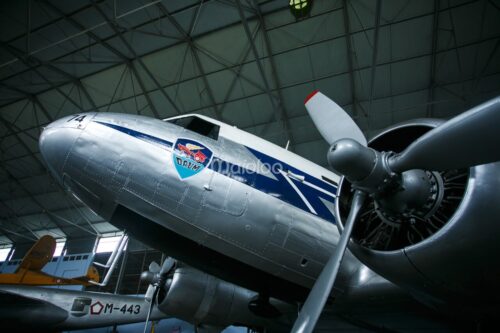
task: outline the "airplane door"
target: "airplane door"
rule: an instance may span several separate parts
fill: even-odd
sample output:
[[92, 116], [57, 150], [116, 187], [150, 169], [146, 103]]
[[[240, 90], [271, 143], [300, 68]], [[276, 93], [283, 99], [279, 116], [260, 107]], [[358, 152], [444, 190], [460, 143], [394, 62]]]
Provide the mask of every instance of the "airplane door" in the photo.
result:
[[238, 216], [242, 215], [246, 207], [248, 199], [248, 192], [241, 188], [240, 184], [235, 180], [226, 175], [217, 172], [213, 172], [209, 185], [205, 188], [204, 205], [205, 206], [214, 210], [223, 212], [231, 215]]
[[234, 157], [239, 156], [233, 143], [220, 138], [222, 150], [220, 156], [214, 156], [210, 168], [212, 172], [209, 183], [205, 187], [205, 192], [203, 204], [208, 208], [235, 216], [239, 216], [243, 214], [247, 206], [250, 188], [247, 184], [252, 183], [255, 176], [254, 173], [247, 172], [242, 168], [238, 166], [237, 161]]

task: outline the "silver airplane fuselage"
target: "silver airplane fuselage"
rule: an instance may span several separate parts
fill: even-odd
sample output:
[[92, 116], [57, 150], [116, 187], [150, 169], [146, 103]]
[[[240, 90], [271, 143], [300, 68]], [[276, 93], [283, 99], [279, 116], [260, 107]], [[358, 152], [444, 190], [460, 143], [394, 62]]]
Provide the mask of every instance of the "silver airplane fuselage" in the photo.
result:
[[[339, 233], [335, 224], [334, 207], [339, 176], [282, 148], [236, 128], [203, 116], [190, 116], [166, 121], [135, 115], [100, 113], [87, 113], [63, 118], [46, 127], [40, 139], [41, 152], [52, 174], [66, 188], [98, 214], [148, 244], [188, 264], [229, 281], [257, 291], [287, 299], [302, 299], [312, 285], [338, 242]], [[355, 288], [367, 282], [387, 283], [349, 254], [343, 264], [340, 278], [335, 287], [337, 291]], [[196, 126], [183, 124], [195, 118]]]

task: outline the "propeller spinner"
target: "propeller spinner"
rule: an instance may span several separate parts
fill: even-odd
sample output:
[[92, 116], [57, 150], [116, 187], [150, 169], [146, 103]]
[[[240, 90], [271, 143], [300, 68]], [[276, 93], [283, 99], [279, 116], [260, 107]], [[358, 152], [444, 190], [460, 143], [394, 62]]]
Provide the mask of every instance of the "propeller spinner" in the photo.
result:
[[327, 157], [330, 165], [336, 172], [345, 176], [355, 190], [351, 208], [338, 245], [313, 287], [291, 331], [297, 333], [312, 332], [333, 286], [357, 216], [367, 195], [378, 202], [382, 210], [394, 212], [403, 211], [409, 207], [414, 210], [426, 204], [432, 186], [425, 175], [426, 171], [440, 171], [467, 167], [500, 161], [500, 137], [498, 130], [500, 123], [500, 97], [488, 101], [456, 117], [428, 132], [412, 143], [402, 153], [386, 152], [379, 152], [366, 146], [366, 140], [358, 127], [345, 111], [323, 94], [314, 91], [306, 100], [305, 104], [313, 121], [325, 140], [331, 144]]

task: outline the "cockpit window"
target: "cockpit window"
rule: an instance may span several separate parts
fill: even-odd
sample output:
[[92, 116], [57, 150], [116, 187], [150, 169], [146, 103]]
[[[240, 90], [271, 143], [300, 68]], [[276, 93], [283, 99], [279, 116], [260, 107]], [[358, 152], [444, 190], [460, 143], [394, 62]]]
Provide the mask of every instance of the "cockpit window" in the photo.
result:
[[169, 122], [185, 128], [188, 130], [190, 130], [213, 139], [216, 140], [218, 139], [219, 131], [219, 126], [198, 117], [194, 116], [188, 116], [190, 117], [176, 118], [178, 119], [166, 120]]

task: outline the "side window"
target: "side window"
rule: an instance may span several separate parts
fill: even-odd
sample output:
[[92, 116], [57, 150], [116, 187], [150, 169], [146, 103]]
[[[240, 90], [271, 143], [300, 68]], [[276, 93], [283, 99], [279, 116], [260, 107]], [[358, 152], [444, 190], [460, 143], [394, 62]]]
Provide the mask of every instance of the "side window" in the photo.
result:
[[215, 140], [219, 139], [218, 138], [219, 132], [219, 126], [195, 116], [190, 116], [192, 117], [187, 117], [174, 119], [168, 121], [170, 122], [202, 135], [206, 136]]

